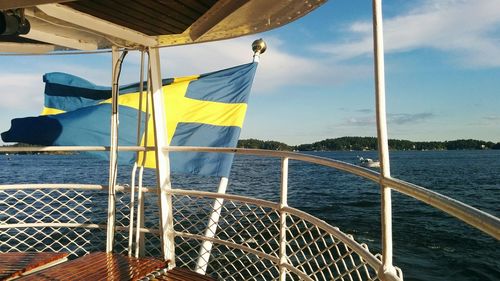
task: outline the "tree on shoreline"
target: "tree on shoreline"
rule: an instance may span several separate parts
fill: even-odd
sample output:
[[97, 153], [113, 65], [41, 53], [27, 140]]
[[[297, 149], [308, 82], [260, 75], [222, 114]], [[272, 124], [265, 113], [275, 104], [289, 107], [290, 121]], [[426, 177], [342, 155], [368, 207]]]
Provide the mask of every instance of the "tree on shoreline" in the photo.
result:
[[[294, 150], [303, 151], [326, 151], [373, 150], [377, 150], [377, 138], [373, 137], [340, 137], [342, 138], [327, 139], [309, 144], [302, 144], [295, 146], [291, 146], [281, 142], [273, 141], [264, 141], [256, 139], [246, 139], [238, 141], [238, 147], [245, 148], [265, 149], [290, 151]], [[448, 141], [421, 141], [415, 142], [407, 140], [389, 139], [389, 148], [392, 150], [453, 150], [496, 149], [500, 149], [500, 142], [496, 144], [490, 141], [486, 141], [470, 139], [463, 139]]]

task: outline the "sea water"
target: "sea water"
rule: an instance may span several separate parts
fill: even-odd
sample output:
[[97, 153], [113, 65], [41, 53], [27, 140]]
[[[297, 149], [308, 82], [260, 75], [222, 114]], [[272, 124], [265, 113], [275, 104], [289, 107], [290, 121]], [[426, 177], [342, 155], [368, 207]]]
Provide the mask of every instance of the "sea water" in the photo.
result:
[[[500, 242], [444, 213], [406, 196], [393, 191], [393, 214], [394, 264], [402, 268], [406, 280], [500, 280]], [[353, 234], [356, 240], [368, 244], [372, 252], [380, 252], [380, 189], [377, 184], [333, 169], [297, 161], [290, 161], [289, 172], [289, 205], [312, 214], [339, 228], [345, 232]], [[496, 216], [500, 216], [500, 150], [478, 151], [390, 151], [392, 176], [417, 184], [459, 200]], [[71, 155], [0, 155], [0, 183], [87, 183], [107, 185], [108, 163], [83, 154]], [[275, 201], [279, 198], [280, 174], [280, 159], [237, 155], [233, 164], [228, 192]], [[203, 177], [185, 177], [173, 175], [173, 185], [182, 188], [195, 188], [205, 186], [207, 191], [215, 191], [218, 179]], [[377, 159], [376, 152], [315, 152], [311, 154], [356, 164], [357, 156]], [[130, 167], [120, 167], [119, 184], [129, 183]], [[151, 186], [155, 185], [154, 174], [150, 170], [146, 175], [145, 184]]]

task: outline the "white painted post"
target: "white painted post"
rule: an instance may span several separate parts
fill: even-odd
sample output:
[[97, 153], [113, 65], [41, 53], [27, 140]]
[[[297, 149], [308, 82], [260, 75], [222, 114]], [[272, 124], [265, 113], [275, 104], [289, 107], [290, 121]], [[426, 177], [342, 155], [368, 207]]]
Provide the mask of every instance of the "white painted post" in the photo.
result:
[[282, 159], [281, 166], [281, 178], [280, 201], [280, 235], [279, 244], [280, 242], [279, 251], [279, 261], [280, 281], [286, 281], [286, 270], [285, 265], [287, 264], [286, 243], [287, 243], [286, 238], [287, 227], [286, 225], [287, 213], [283, 210], [287, 205], [288, 183], [288, 166], [289, 158], [286, 157]]
[[[373, 26], [374, 48], [374, 69], [375, 75], [376, 107], [377, 131], [379, 157], [381, 165], [381, 178], [390, 178], [390, 167], [386, 113], [385, 90], [384, 55], [383, 30], [382, 0], [373, 0]], [[391, 191], [390, 187], [381, 184], [381, 216], [382, 238], [382, 268], [378, 271], [379, 277], [383, 280], [393, 280], [396, 275], [396, 271], [393, 265], [392, 225], [392, 214]]]
[[165, 260], [168, 261], [169, 268], [175, 267], [175, 253], [172, 206], [172, 196], [167, 193], [171, 190], [170, 167], [168, 151], [162, 149], [169, 145], [167, 139], [166, 114], [164, 108], [164, 101], [162, 93], [162, 82], [160, 68], [159, 48], [149, 48], [149, 53], [151, 60], [151, 84], [153, 95], [153, 102], [152, 107], [154, 128], [155, 132], [155, 142], [157, 183], [160, 189], [159, 199], [160, 203], [160, 221], [162, 244], [162, 250]]
[[[136, 258], [143, 256], [145, 252], [144, 243], [144, 233], [140, 231], [144, 226], [144, 204], [143, 181], [144, 167], [146, 162], [147, 156], [146, 150], [143, 154], [143, 158], [139, 168], [138, 201], [137, 217], [135, 243], [136, 241], [135, 254]], [[150, 95], [152, 95], [151, 82], [151, 57], [148, 53], [147, 76], [147, 85], [145, 105], [145, 111], [147, 117], [150, 113]], [[144, 137], [144, 147], [148, 147], [148, 130], [147, 119], [145, 120]], [[143, 92], [141, 90], [140, 95], [140, 104], [141, 112], [143, 107], [142, 102], [142, 96]], [[141, 58], [141, 62], [143, 62], [142, 57]]]
[[[130, 188], [131, 187], [130, 213], [129, 227], [128, 256], [132, 256], [133, 252], [132, 245], [133, 247], [134, 233], [134, 228], [135, 194], [135, 187], [136, 181], [135, 179], [137, 171], [138, 165], [136, 160], [132, 171], [131, 182]], [[143, 104], [142, 106], [143, 96], [144, 72], [144, 50], [141, 50], [140, 76], [139, 103], [138, 117], [137, 130], [136, 136], [137, 136], [136, 143], [139, 147], [141, 140], [141, 136], [142, 112]], [[136, 154], [136, 159], [139, 159], [139, 151]], [[139, 220], [137, 224], [137, 230], [139, 227]]]
[[[205, 237], [210, 238], [214, 238], [217, 229], [220, 216], [224, 199], [218, 197], [214, 202], [206, 231], [205, 232]], [[205, 275], [209, 260], [211, 251], [213, 244], [211, 241], [203, 241], [199, 251], [198, 258], [196, 266], [195, 271], [200, 274]], [[222, 177], [219, 184], [218, 188], [217, 193], [221, 194], [225, 194], [227, 188], [228, 182], [228, 178]]]
[[118, 50], [114, 45], [112, 48], [112, 110], [110, 132], [111, 137], [110, 144], [109, 176], [108, 199], [108, 211], [107, 234], [106, 252], [110, 254], [113, 250], [115, 225], [115, 197], [116, 191], [115, 191], [117, 167], [117, 157], [118, 135], [118, 87], [117, 82], [119, 70], [118, 67]]
[[128, 256], [132, 256], [133, 249], [132, 248], [133, 244], [134, 226], [134, 221], [135, 199], [135, 178], [137, 170], [137, 163], [134, 163], [134, 165], [131, 174], [130, 195], [130, 203], [129, 207], [130, 211], [129, 218], [129, 227], [128, 248]]
[[139, 168], [138, 200], [137, 217], [136, 227], [135, 244], [135, 257], [137, 258], [144, 255], [145, 250], [144, 247], [144, 233], [142, 233], [140, 229], [144, 227], [144, 208], [143, 185], [143, 179], [144, 165]]

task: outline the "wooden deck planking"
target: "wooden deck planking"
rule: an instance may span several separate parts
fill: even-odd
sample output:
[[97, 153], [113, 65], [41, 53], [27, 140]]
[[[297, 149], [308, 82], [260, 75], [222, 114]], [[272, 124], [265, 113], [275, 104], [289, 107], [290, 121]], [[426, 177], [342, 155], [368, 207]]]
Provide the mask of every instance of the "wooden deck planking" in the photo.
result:
[[80, 258], [55, 266], [45, 270], [37, 272], [27, 276], [22, 277], [17, 280], [50, 280], [52, 281], [73, 280], [138, 280], [150, 273], [166, 267], [166, 262], [151, 258], [142, 258], [138, 259], [117, 254], [110, 254], [98, 252], [89, 254]]
[[[55, 266], [22, 277], [15, 280], [49, 280], [53, 281], [74, 280], [139, 280], [153, 272], [165, 268], [167, 264], [166, 262], [152, 258], [135, 258], [117, 254], [109, 254], [101, 252], [92, 253], [74, 260], [59, 264]], [[11, 269], [16, 266], [18, 267], [25, 266], [29, 260], [36, 260], [32, 257], [38, 256], [40, 261], [43, 257], [51, 257], [54, 259], [61, 257], [66, 258], [68, 254], [62, 253], [8, 253], [12, 257], [9, 259], [4, 258], [0, 260], [0, 270], [3, 269], [0, 273], [12, 274]], [[216, 281], [213, 278], [193, 272], [187, 269], [181, 268], [175, 268], [170, 270], [164, 275], [155, 277], [153, 280], [162, 281]], [[6, 277], [0, 274], [0, 280], [15, 277], [10, 275]], [[39, 266], [42, 262], [35, 263], [31, 267]], [[21, 276], [21, 272], [14, 276]], [[29, 270], [25, 268], [23, 272]]]
[[0, 280], [8, 280], [39, 269], [43, 269], [45, 267], [66, 261], [68, 254], [66, 253], [38, 252], [11, 252], [7, 253], [0, 253]]

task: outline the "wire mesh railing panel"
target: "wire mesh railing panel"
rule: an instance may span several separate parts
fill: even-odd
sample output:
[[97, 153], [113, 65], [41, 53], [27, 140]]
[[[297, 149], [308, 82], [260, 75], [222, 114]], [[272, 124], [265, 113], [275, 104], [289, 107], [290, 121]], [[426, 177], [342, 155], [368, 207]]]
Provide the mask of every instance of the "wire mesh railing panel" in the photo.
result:
[[300, 276], [293, 272], [288, 271], [290, 270], [285, 270], [285, 280], [289, 281], [302, 280], [302, 278], [300, 278]]
[[[211, 253], [210, 260], [208, 264], [206, 274], [219, 280], [276, 280], [279, 275], [279, 270], [272, 261], [262, 258], [254, 254], [220, 244], [214, 244]], [[176, 266], [189, 268], [193, 270], [195, 269], [201, 243], [197, 240], [178, 236], [176, 239]]]
[[[105, 249], [105, 229], [100, 229], [99, 225], [106, 224], [106, 216], [107, 196], [105, 192], [93, 190], [82, 190], [47, 188], [39, 189], [12, 189], [0, 190], [0, 252], [37, 251], [69, 252], [70, 257], [80, 256], [93, 251]], [[88, 224], [87, 228], [80, 226]]]
[[144, 250], [145, 256], [152, 257], [162, 257], [161, 240], [158, 234], [145, 233], [144, 236]]
[[174, 222], [174, 230], [194, 234], [203, 235], [207, 227], [209, 218], [212, 211], [212, 207], [214, 199], [209, 198], [185, 196], [173, 196], [172, 200], [174, 208], [173, 210]]
[[[172, 194], [177, 265], [195, 270], [203, 241], [211, 241], [209, 256], [205, 258], [207, 274], [225, 280], [274, 280], [279, 278], [280, 242], [280, 212], [276, 203], [242, 197], [231, 197], [224, 200], [213, 198], [214, 194], [192, 192], [188, 194]], [[0, 190], [0, 252], [25, 251], [43, 251], [68, 252], [72, 258], [94, 251], [103, 251], [106, 246], [107, 202], [109, 194], [101, 189], [90, 190], [66, 188], [16, 188]], [[333, 228], [320, 223], [321, 227], [314, 224], [315, 219], [289, 207], [286, 218], [286, 280], [299, 280], [306, 275], [313, 280], [377, 280], [376, 273], [359, 255], [338, 239]], [[144, 227], [151, 233], [144, 233], [144, 244], [143, 251], [146, 256], [161, 257], [161, 241], [157, 232], [159, 228], [159, 215], [157, 206], [158, 198], [157, 192], [144, 192]], [[131, 193], [119, 191], [116, 195], [116, 213], [115, 252], [126, 253], [128, 249]], [[220, 217], [215, 220], [213, 207], [216, 200], [223, 201], [220, 205]], [[217, 223], [216, 231], [206, 233], [209, 223]], [[351, 246], [357, 244], [352, 240]], [[136, 202], [135, 210], [139, 210]]]
[[378, 280], [375, 270], [370, 267], [362, 258], [345, 244], [326, 231], [311, 223], [296, 216], [288, 214], [287, 219], [287, 246], [286, 250], [288, 263], [306, 274], [315, 280], [347, 280], [351, 281], [366, 280]]
[[237, 244], [241, 244], [252, 249], [277, 257], [279, 252], [279, 224], [280, 220], [279, 216], [279, 212], [270, 208], [234, 201], [227, 201], [223, 206], [219, 223], [219, 227], [217, 231], [216, 238], [233, 242]]
[[[225, 200], [221, 207], [217, 230], [213, 233], [207, 234], [215, 239], [242, 246], [269, 256], [278, 257], [279, 247], [279, 213], [270, 208], [229, 200]], [[211, 275], [226, 280], [248, 280], [251, 275], [253, 280], [271, 280], [277, 278], [279, 271], [273, 262], [243, 250], [216, 243], [213, 246], [208, 259], [204, 262], [207, 266], [207, 272]], [[206, 238], [205, 233], [213, 212], [212, 208], [215, 198], [204, 198], [200, 196], [176, 195], [173, 197], [174, 213], [174, 228], [176, 232], [198, 235]], [[176, 260], [177, 266], [182, 266], [194, 269], [200, 253], [201, 241], [190, 237], [176, 236]]]
[[[174, 206], [174, 228], [178, 235], [175, 239], [176, 249], [176, 265], [195, 269], [203, 240], [211, 240], [212, 246], [209, 258], [200, 264], [207, 264], [207, 274], [223, 280], [274, 280], [279, 278], [279, 256], [280, 212], [274, 208], [252, 203], [237, 200], [225, 199], [220, 210], [220, 216], [215, 233], [205, 233], [211, 217], [214, 199], [201, 196], [175, 194], [173, 198]], [[314, 280], [378, 280], [375, 270], [368, 265], [358, 254], [331, 233], [302, 217], [299, 212], [294, 214], [293, 208], [287, 215], [286, 224], [286, 258], [288, 265], [285, 269], [285, 280], [301, 280], [306, 276]], [[353, 239], [352, 243], [357, 244]]]
[[117, 228], [115, 232], [115, 241], [113, 249], [117, 253], [127, 254], [128, 252], [129, 231], [130, 223], [130, 210], [131, 192], [117, 192], [116, 196], [115, 215], [115, 225]]
[[269, 260], [260, 257], [254, 254], [243, 251], [243, 250], [231, 248], [224, 245], [213, 245], [211, 260], [207, 269], [207, 274], [219, 280], [277, 280], [279, 277], [279, 270], [275, 263]]
[[65, 252], [69, 253], [71, 258], [81, 256], [94, 251], [102, 251], [105, 247], [105, 231], [98, 229], [72, 228], [64, 227], [42, 227], [38, 228], [32, 227], [27, 228], [17, 228], [3, 229], [0, 234], [0, 252]]
[[66, 190], [56, 189], [28, 189], [26, 190], [21, 189], [17, 190], [1, 190], [0, 193], [0, 224], [43, 223], [90, 223], [90, 216], [91, 214], [93, 194], [87, 191]]
[[201, 244], [201, 241], [195, 239], [191, 239], [183, 237], [177, 236], [175, 239], [176, 266], [178, 266], [192, 269], [193, 271], [196, 267], [196, 264]]
[[[143, 195], [144, 204], [143, 215], [143, 224], [145, 228], [159, 231], [160, 227], [159, 212], [158, 208], [159, 200], [157, 192], [154, 190], [151, 192], [144, 192]], [[159, 235], [154, 233], [143, 233], [144, 239], [144, 252], [145, 256], [156, 257], [162, 257], [161, 239]], [[138, 210], [138, 207], [135, 208]]]
[[152, 229], [160, 229], [159, 222], [160, 222], [159, 217], [159, 198], [157, 193], [155, 192], [144, 192], [143, 195], [144, 204], [144, 208], [143, 213], [144, 219], [143, 223], [145, 228]]
[[[221, 207], [220, 213], [220, 217], [217, 223], [217, 229], [215, 233], [210, 233], [214, 238], [234, 243], [243, 245], [250, 248], [273, 256], [278, 257], [279, 247], [279, 213], [275, 210], [269, 208], [235, 201], [225, 200]], [[174, 210], [174, 228], [176, 231], [200, 235], [204, 235], [210, 220], [213, 211], [212, 206], [215, 199], [198, 197], [175, 195], [173, 200]]]

